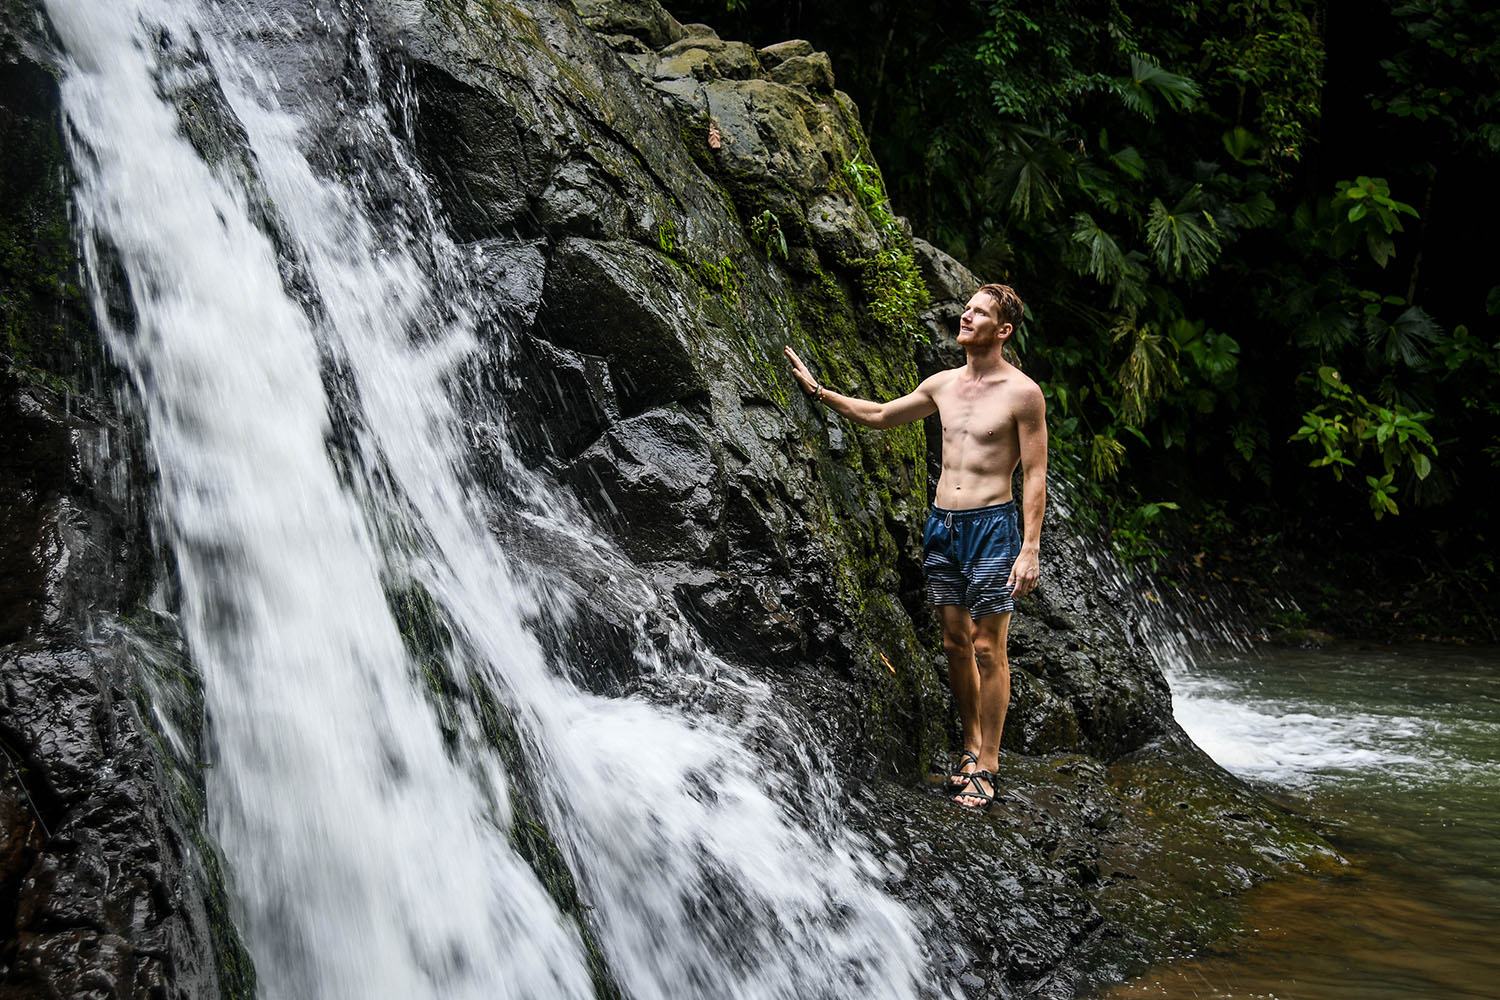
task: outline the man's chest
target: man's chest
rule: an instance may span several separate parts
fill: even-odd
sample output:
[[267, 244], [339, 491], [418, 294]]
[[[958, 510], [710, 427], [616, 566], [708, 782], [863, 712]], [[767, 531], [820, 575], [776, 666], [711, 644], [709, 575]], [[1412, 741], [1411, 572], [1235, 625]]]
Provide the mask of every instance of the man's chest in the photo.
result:
[[1015, 415], [1003, 385], [976, 389], [953, 387], [939, 394], [936, 399], [944, 440], [964, 439], [996, 444], [1015, 439]]

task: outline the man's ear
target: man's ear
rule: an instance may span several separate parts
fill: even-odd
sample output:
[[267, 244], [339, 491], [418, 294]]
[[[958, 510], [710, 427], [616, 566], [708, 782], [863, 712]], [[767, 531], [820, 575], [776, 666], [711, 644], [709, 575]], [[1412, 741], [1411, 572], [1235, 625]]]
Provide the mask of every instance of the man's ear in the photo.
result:
[[1000, 328], [999, 337], [1002, 343], [1008, 343], [1012, 338], [1015, 332], [1015, 328], [1013, 324], [1007, 323], [1003, 323]]

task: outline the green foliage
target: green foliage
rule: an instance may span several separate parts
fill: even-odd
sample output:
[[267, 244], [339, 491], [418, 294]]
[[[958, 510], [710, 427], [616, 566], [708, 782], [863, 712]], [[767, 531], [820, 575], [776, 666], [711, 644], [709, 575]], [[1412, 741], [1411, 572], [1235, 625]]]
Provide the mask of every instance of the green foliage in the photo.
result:
[[1115, 478], [1119, 473], [1125, 452], [1124, 445], [1111, 435], [1105, 434], [1094, 434], [1089, 457], [1089, 470], [1095, 481], [1103, 481]]
[[1195, 187], [1169, 212], [1159, 198], [1152, 200], [1146, 227], [1146, 238], [1159, 272], [1165, 275], [1200, 277], [1208, 272], [1221, 251], [1221, 240], [1218, 226], [1211, 214], [1197, 207], [1200, 191]]
[[844, 164], [844, 177], [860, 204], [864, 207], [879, 231], [888, 239], [901, 237], [901, 230], [890, 208], [890, 203], [878, 168], [855, 157]]
[[1411, 120], [1435, 126], [1451, 146], [1493, 154], [1500, 153], [1500, 80], [1494, 68], [1500, 64], [1500, 8], [1470, 0], [1402, 0], [1391, 7], [1407, 46], [1379, 61], [1389, 82], [1389, 90], [1372, 95], [1371, 105], [1393, 118]]
[[752, 218], [750, 228], [750, 235], [752, 243], [757, 246], [769, 260], [779, 258], [786, 262], [789, 258], [788, 244], [778, 216], [768, 208]]
[[924, 343], [930, 338], [919, 315], [930, 303], [929, 293], [911, 251], [902, 247], [880, 250], [872, 257], [861, 262], [861, 283], [867, 299], [867, 308], [872, 318], [890, 331], [902, 333]]
[[930, 296], [914, 257], [909, 239], [894, 215], [878, 168], [856, 157], [843, 164], [843, 177], [849, 189], [871, 218], [885, 246], [872, 256], [851, 262], [860, 270], [860, 282], [866, 298], [867, 311], [873, 320], [888, 330], [906, 335], [920, 342], [930, 339], [919, 314], [930, 304]]
[[1136, 325], [1128, 317], [1115, 326], [1114, 343], [1128, 346], [1128, 352], [1116, 375], [1120, 391], [1120, 415], [1129, 427], [1137, 428], [1146, 423], [1151, 404], [1158, 400], [1167, 389], [1180, 383], [1180, 373], [1174, 358], [1175, 349], [1172, 341], [1154, 332], [1148, 327]]
[[1403, 405], [1385, 406], [1373, 402], [1349, 387], [1336, 370], [1323, 365], [1315, 376], [1323, 402], [1303, 415], [1303, 424], [1292, 436], [1292, 440], [1306, 442], [1320, 452], [1308, 465], [1329, 468], [1340, 481], [1347, 469], [1355, 468], [1361, 456], [1371, 452], [1380, 459], [1382, 475], [1365, 475], [1370, 509], [1377, 520], [1388, 514], [1398, 514], [1396, 477], [1404, 473], [1419, 481], [1429, 478], [1438, 449], [1427, 426], [1433, 415], [1427, 412], [1413, 411]]
[[1169, 72], [1152, 62], [1136, 54], [1130, 54], [1131, 71], [1129, 78], [1118, 81], [1115, 88], [1122, 103], [1131, 110], [1150, 120], [1154, 120], [1159, 106], [1164, 105], [1173, 110], [1182, 111], [1190, 109], [1200, 95], [1199, 87], [1190, 78]]
[[1300, 159], [1308, 137], [1310, 124], [1319, 117], [1323, 56], [1311, 9], [1304, 5], [1274, 0], [1250, 0], [1227, 4], [1227, 14], [1245, 25], [1245, 31], [1208, 37], [1203, 44], [1203, 53], [1217, 68], [1212, 85], [1214, 96], [1232, 97], [1239, 109], [1250, 103], [1254, 110], [1247, 116], [1254, 129], [1239, 123], [1223, 135], [1223, 145], [1234, 158], [1244, 163], [1257, 158], [1256, 153], [1264, 149], [1273, 171]]
[[1110, 540], [1120, 557], [1128, 563], [1141, 566], [1151, 573], [1157, 571], [1169, 554], [1158, 529], [1158, 521], [1164, 513], [1181, 509], [1177, 503], [1169, 501], [1144, 502], [1128, 507], [1116, 517], [1110, 531]]
[[1415, 207], [1391, 198], [1389, 184], [1385, 179], [1361, 176], [1354, 181], [1343, 180], [1337, 183], [1332, 205], [1336, 218], [1331, 237], [1335, 254], [1341, 255], [1349, 252], [1353, 247], [1363, 243], [1376, 264], [1382, 268], [1388, 264], [1395, 251], [1394, 234], [1405, 231], [1399, 216], [1417, 217]]

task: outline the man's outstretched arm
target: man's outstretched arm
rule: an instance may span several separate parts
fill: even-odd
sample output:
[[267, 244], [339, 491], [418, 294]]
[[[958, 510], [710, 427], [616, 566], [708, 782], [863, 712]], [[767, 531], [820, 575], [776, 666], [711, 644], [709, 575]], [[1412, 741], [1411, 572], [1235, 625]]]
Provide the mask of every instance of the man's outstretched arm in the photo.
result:
[[1015, 597], [1024, 596], [1036, 587], [1039, 577], [1039, 549], [1041, 529], [1046, 503], [1048, 442], [1045, 418], [1045, 400], [1039, 388], [1032, 387], [1017, 414], [1017, 425], [1023, 481], [1024, 536], [1021, 551], [1012, 568], [1009, 583]]
[[820, 384], [792, 348], [786, 345], [784, 352], [794, 377], [804, 392], [818, 399], [849, 419], [869, 427], [881, 429], [903, 425], [923, 418], [935, 412], [937, 408], [930, 391], [930, 377], [911, 393], [892, 401], [882, 403], [839, 394]]

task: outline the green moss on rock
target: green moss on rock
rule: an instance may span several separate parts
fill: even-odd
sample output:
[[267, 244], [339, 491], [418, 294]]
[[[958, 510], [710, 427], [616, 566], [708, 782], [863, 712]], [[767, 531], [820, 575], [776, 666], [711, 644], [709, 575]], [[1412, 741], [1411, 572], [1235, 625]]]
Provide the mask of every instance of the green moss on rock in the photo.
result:
[[67, 164], [56, 107], [56, 81], [37, 65], [0, 52], [0, 148], [5, 152], [0, 158], [0, 350], [19, 375], [51, 386], [72, 388], [80, 367], [98, 357], [93, 339], [82, 335], [85, 313], [83, 296], [77, 284], [77, 263], [67, 211]]

